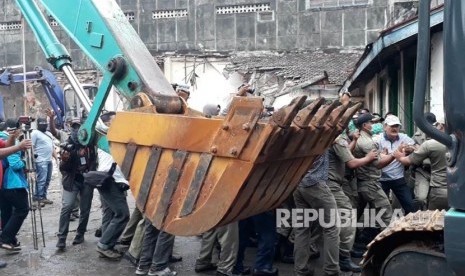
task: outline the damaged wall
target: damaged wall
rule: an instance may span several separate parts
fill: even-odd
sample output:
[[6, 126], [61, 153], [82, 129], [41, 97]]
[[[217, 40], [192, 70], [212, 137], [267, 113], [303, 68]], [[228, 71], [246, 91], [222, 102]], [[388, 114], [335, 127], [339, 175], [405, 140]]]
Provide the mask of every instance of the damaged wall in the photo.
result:
[[[209, 51], [293, 50], [332, 47], [363, 47], [377, 37], [379, 32], [388, 22], [389, 9], [388, 4], [390, 0], [359, 0], [355, 1], [327, 0], [323, 1], [305, 0], [217, 0], [213, 1], [201, 0], [119, 0], [118, 2], [139, 35], [152, 53], [159, 54], [170, 52], [183, 53]], [[21, 50], [22, 33], [20, 24], [21, 14], [12, 0], [0, 0], [1, 33], [0, 42], [3, 46], [0, 50], [0, 66], [9, 66], [22, 63]], [[51, 22], [52, 27], [60, 41], [69, 51], [74, 61], [74, 68], [78, 70], [95, 68], [91, 62], [69, 38], [62, 29]], [[38, 65], [45, 66], [46, 61], [29, 27], [25, 26], [26, 38], [26, 57], [29, 70]]]

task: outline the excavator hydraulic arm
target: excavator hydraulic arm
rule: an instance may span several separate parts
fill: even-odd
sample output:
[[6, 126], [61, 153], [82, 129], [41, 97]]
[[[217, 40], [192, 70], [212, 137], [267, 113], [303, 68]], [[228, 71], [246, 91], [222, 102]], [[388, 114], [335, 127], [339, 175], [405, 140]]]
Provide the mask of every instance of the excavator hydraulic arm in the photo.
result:
[[[272, 117], [266, 120], [261, 119], [263, 104], [260, 98], [236, 97], [232, 100], [230, 110], [226, 117], [205, 118], [194, 114], [175, 93], [147, 49], [114, 0], [40, 0], [47, 11], [94, 62], [102, 72], [103, 80], [92, 105], [85, 95], [80, 99], [90, 111], [89, 116], [81, 130], [81, 143], [88, 144], [99, 114], [112, 85], [131, 102], [131, 111], [118, 112], [108, 132], [111, 153], [129, 180], [138, 207], [156, 227], [176, 235], [192, 235], [275, 208], [291, 194], [316, 157], [323, 153], [343, 130], [360, 105], [341, 105], [336, 102], [326, 105], [324, 99], [318, 99], [303, 108], [306, 97], [296, 98], [287, 106], [275, 112]], [[71, 69], [71, 58], [64, 47], [60, 44], [33, 0], [16, 0], [35, 34], [48, 59], [56, 68], [63, 71], [79, 95], [79, 84]]]
[[[64, 126], [65, 102], [64, 93], [55, 76], [51, 71], [44, 69], [40, 67], [36, 67], [34, 71], [23, 73], [18, 73], [14, 72], [11, 68], [6, 68], [0, 75], [0, 86], [9, 86], [14, 83], [35, 82], [39, 82], [42, 86], [52, 108], [57, 116], [58, 125]], [[1, 109], [0, 112], [4, 112]]]

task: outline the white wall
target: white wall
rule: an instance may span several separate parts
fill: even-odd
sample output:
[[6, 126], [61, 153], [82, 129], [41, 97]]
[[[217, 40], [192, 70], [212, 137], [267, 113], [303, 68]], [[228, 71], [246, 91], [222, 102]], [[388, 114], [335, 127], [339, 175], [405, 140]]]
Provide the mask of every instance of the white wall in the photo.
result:
[[442, 31], [431, 36], [431, 56], [430, 79], [430, 111], [436, 115], [444, 113], [443, 102], [443, 82], [444, 72], [443, 49], [443, 42]]
[[[195, 61], [195, 72], [198, 76], [197, 80], [197, 85], [190, 88], [190, 97], [188, 101], [189, 107], [201, 111], [206, 104], [220, 104], [223, 109], [226, 105], [231, 95], [235, 93], [242, 82], [241, 78], [239, 74], [231, 74], [227, 79], [223, 73], [223, 69], [230, 61], [226, 58], [221, 59], [213, 58], [208, 58], [206, 63], [204, 59], [197, 58]], [[189, 78], [192, 74], [194, 66], [194, 60], [191, 56], [185, 62], [184, 58], [169, 57], [165, 59], [164, 69], [166, 78], [172, 83], [184, 83], [190, 85]]]

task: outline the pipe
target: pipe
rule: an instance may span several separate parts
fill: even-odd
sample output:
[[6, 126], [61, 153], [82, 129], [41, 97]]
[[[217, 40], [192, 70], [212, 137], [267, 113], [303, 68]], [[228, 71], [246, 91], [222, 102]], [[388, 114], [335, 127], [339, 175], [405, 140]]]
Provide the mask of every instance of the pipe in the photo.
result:
[[427, 122], [424, 116], [425, 94], [427, 87], [428, 69], [430, 65], [430, 0], [421, 0], [419, 7], [419, 23], [417, 53], [417, 57], [416, 72], [414, 93], [413, 112], [414, 120], [416, 124], [425, 134], [450, 148], [453, 146], [453, 141], [451, 137], [445, 133], [438, 130], [433, 126]]

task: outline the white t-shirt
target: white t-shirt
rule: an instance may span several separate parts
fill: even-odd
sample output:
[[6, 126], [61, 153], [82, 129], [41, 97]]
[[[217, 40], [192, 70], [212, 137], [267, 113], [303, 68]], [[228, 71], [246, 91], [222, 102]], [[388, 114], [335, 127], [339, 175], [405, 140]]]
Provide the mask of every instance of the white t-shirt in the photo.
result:
[[51, 133], [47, 131], [43, 132], [39, 130], [33, 130], [31, 134], [31, 138], [33, 145], [33, 150], [37, 157], [36, 156], [35, 162], [43, 162], [52, 161], [53, 149], [54, 151], [53, 137]]
[[[115, 162], [112, 156], [106, 152], [100, 149], [97, 150], [98, 158], [98, 167], [97, 171], [101, 171], [108, 172], [110, 169], [113, 163]], [[118, 165], [113, 175], [115, 182], [120, 183], [124, 183], [129, 184], [129, 183], [124, 176], [119, 166], [120, 165]]]

